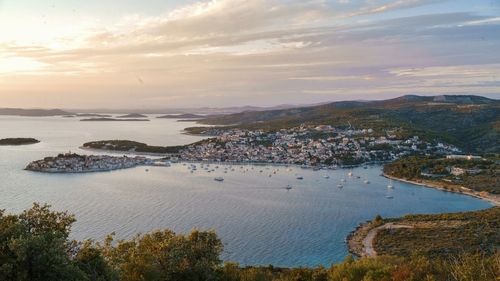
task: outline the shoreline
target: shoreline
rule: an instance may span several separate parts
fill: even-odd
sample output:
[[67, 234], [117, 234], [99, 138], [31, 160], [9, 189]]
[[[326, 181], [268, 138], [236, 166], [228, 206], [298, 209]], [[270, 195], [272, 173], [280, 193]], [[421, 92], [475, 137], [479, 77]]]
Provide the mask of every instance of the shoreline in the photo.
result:
[[382, 175], [387, 178], [390, 179], [402, 182], [429, 188], [433, 188], [442, 191], [455, 193], [469, 196], [484, 200], [490, 203], [494, 206], [500, 206], [500, 196], [486, 192], [479, 192], [463, 186], [453, 185], [460, 190], [453, 189], [449, 189], [443, 186], [445, 184], [430, 180], [426, 180], [416, 181], [400, 178], [383, 173]]
[[[168, 159], [174, 163], [201, 163], [199, 164], [207, 163], [214, 164], [241, 165], [264, 165], [285, 166], [287, 167], [292, 166], [305, 169], [331, 170], [342, 169], [348, 169], [361, 167], [365, 166], [380, 165], [390, 162], [391, 161], [378, 161], [366, 162], [358, 164], [350, 165], [337, 165], [334, 169], [329, 166], [315, 166], [291, 163], [262, 162], [256, 161], [227, 161], [205, 160], [194, 160], [182, 159], [174, 160]], [[160, 153], [146, 152], [128, 151], [110, 150], [106, 149], [92, 148], [81, 146], [80, 145], [79, 149], [98, 153], [105, 153], [127, 155], [148, 156], [161, 157], [163, 158], [170, 157], [173, 155], [170, 153]]]

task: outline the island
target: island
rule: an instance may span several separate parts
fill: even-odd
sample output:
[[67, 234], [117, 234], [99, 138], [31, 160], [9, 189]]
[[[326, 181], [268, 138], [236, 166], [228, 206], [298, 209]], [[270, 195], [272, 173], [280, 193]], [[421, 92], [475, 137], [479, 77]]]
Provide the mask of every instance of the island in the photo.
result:
[[185, 113], [187, 114], [170, 114], [157, 117], [157, 118], [170, 119], [198, 119], [205, 118], [208, 116], [195, 114]]
[[126, 140], [104, 140], [100, 141], [87, 142], [83, 144], [82, 148], [87, 149], [91, 149], [109, 151], [129, 152], [134, 153], [157, 154], [177, 154], [187, 146], [154, 146], [148, 145], [144, 143]]
[[32, 109], [10, 108], [0, 108], [0, 115], [16, 116], [33, 117], [42, 117], [61, 116], [72, 115], [72, 113], [63, 110], [57, 109]]
[[[138, 156], [134, 157], [122, 156], [118, 157], [114, 156], [100, 155], [82, 155], [71, 153], [66, 153], [64, 154], [60, 154], [55, 157], [46, 157], [41, 160], [37, 160], [30, 163], [26, 166], [25, 170], [48, 173], [77, 173], [96, 172], [109, 171], [121, 169], [132, 168], [141, 165], [155, 165], [155, 161], [147, 158]], [[165, 163], [157, 165], [165, 166]]]
[[0, 145], [6, 146], [8, 145], [12, 146], [15, 145], [26, 145], [39, 143], [40, 141], [36, 139], [32, 138], [3, 138], [5, 139], [0, 139]]
[[78, 117], [95, 117], [108, 118], [113, 116], [106, 114], [104, 114], [88, 113], [79, 113], [75, 115]]
[[109, 118], [88, 118], [86, 119], [82, 119], [79, 121], [88, 122], [106, 122], [110, 121], [112, 122], [119, 121], [123, 122], [124, 121], [130, 121], [134, 122], [139, 121], [151, 121], [148, 119], [127, 119]]
[[115, 117], [117, 118], [147, 118], [148, 116], [141, 114], [135, 113], [131, 113], [133, 114], [128, 114]]

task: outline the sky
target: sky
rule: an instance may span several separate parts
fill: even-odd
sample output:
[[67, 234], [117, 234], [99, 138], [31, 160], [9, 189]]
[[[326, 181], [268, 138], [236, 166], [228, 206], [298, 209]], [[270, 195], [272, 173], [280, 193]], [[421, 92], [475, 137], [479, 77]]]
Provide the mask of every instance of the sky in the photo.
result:
[[453, 94], [474, 94], [500, 99], [500, 0], [319, 0], [304, 1], [282, 0], [115, 0], [0, 0], [0, 107], [49, 108], [139, 108], [221, 107], [249, 105], [268, 106], [284, 104], [310, 104], [337, 100], [382, 99], [409, 94], [430, 95]]

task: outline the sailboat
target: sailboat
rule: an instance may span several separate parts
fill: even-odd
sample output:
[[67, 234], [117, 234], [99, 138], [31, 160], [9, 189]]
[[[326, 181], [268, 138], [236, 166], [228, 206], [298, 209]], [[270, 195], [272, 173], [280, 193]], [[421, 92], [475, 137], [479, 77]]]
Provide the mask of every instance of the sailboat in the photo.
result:
[[393, 183], [391, 178], [389, 181], [389, 184], [386, 186], [390, 189], [393, 189], [394, 188]]

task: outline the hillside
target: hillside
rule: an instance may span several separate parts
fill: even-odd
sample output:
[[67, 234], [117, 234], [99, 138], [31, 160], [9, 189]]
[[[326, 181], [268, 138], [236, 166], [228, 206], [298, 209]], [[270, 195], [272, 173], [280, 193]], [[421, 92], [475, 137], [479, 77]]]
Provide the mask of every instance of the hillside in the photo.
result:
[[251, 111], [217, 117], [202, 119], [200, 123], [212, 125], [222, 125], [252, 129], [276, 129], [293, 127], [302, 124], [323, 124], [344, 127], [352, 126], [356, 127], [371, 128], [380, 132], [396, 127], [400, 127], [409, 135], [416, 134], [425, 139], [444, 141], [458, 146], [468, 152], [500, 152], [498, 141], [500, 137], [500, 101], [477, 96], [416, 96], [410, 95], [388, 100], [374, 101], [344, 101], [309, 107], [255, 112]]
[[388, 219], [384, 221], [400, 225], [405, 225], [410, 227], [394, 228], [386, 228], [378, 232], [375, 239], [375, 248], [378, 254], [385, 255], [408, 256], [415, 252], [418, 252], [432, 258], [454, 255], [466, 252], [473, 253], [480, 252], [489, 255], [495, 254], [498, 250], [498, 246], [500, 242], [500, 208], [495, 207], [489, 209], [471, 212], [430, 215], [409, 215], [396, 219]]

